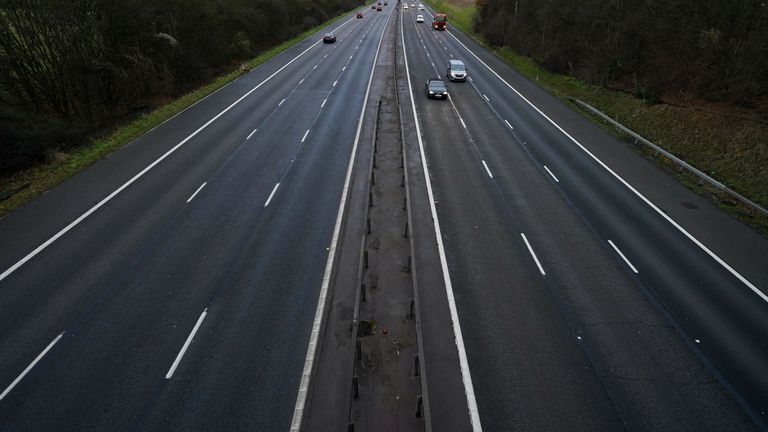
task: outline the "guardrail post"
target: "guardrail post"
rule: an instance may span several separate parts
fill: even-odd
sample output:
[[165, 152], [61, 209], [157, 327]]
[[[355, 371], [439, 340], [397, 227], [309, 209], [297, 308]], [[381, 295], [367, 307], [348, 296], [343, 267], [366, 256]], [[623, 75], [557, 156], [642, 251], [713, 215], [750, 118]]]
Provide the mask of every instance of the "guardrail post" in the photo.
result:
[[417, 399], [417, 407], [415, 415], [417, 418], [421, 418], [422, 416], [423, 401], [421, 395], [419, 395]]
[[362, 302], [366, 302], [366, 286], [364, 282], [362, 285], [361, 283], [361, 300]]
[[[353, 379], [353, 395], [354, 399], [359, 399], [359, 389], [358, 376], [354, 374]], [[417, 417], [419, 416], [418, 414]]]
[[420, 362], [418, 353], [416, 354], [414, 354], [414, 375], [415, 377], [419, 377], [420, 375]]

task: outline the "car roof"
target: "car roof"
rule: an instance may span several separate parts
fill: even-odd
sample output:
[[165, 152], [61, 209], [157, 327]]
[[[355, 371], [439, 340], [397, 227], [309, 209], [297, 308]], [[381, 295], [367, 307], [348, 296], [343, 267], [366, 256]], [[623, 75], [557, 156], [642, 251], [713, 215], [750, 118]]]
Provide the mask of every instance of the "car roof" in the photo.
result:
[[463, 61], [453, 59], [455, 60], [450, 60], [450, 65], [464, 65]]

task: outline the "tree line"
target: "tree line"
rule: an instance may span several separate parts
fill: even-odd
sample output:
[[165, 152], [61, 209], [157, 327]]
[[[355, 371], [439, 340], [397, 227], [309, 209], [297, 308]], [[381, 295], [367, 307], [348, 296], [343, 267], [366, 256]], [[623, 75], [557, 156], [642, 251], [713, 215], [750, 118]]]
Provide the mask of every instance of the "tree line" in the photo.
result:
[[360, 4], [354, 0], [3, 0], [0, 6], [0, 177], [41, 161], [53, 150], [66, 150], [83, 142], [128, 115], [150, 108], [195, 88], [225, 70], [344, 11]]
[[477, 12], [476, 28], [492, 45], [509, 47], [515, 51], [532, 58], [549, 70], [578, 77], [589, 82], [630, 92], [652, 101], [658, 101], [666, 95], [683, 95], [735, 104], [768, 113], [768, 3], [764, 0], [476, 0]]

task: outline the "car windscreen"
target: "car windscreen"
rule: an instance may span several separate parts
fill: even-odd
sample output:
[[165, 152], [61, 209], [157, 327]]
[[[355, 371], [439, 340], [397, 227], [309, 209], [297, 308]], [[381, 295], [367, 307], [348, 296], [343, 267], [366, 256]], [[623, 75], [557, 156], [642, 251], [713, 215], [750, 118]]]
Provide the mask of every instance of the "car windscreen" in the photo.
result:
[[431, 82], [429, 85], [429, 89], [433, 91], [442, 91], [446, 90], [446, 86], [441, 82]]

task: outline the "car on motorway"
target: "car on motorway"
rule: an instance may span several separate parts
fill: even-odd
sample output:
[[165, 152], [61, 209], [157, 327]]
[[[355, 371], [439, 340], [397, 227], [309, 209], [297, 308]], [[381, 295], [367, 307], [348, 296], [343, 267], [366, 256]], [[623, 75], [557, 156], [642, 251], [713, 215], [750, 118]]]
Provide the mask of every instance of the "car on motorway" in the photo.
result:
[[424, 6], [421, 4], [418, 5], [418, 10], [421, 11], [425, 10]]
[[451, 81], [466, 81], [467, 77], [467, 70], [465, 64], [460, 60], [450, 60], [448, 65], [446, 74], [448, 79]]
[[371, 8], [372, 9], [376, 9], [376, 5], [372, 5]]
[[334, 34], [330, 33], [326, 33], [323, 38], [323, 42], [326, 43], [335, 43], [336, 41], [336, 37]]
[[412, 8], [416, 7], [414, 3], [411, 3], [410, 7]]
[[448, 92], [447, 87], [444, 81], [440, 79], [428, 79], [425, 84], [425, 91], [428, 98], [437, 98], [448, 99]]
[[422, 23], [424, 22], [424, 18], [423, 15], [419, 14], [418, 16], [417, 14], [416, 21], [418, 23]]
[[382, 11], [382, 6], [377, 6], [376, 11], [379, 12], [377, 11]]
[[403, 7], [404, 10], [408, 10], [409, 9], [408, 4], [404, 4]]
[[386, 6], [389, 4], [385, 1], [384, 3], [383, 1], [383, 5]]
[[363, 18], [363, 14], [362, 12], [358, 12], [356, 15], [356, 18], [361, 19], [359, 18]]

